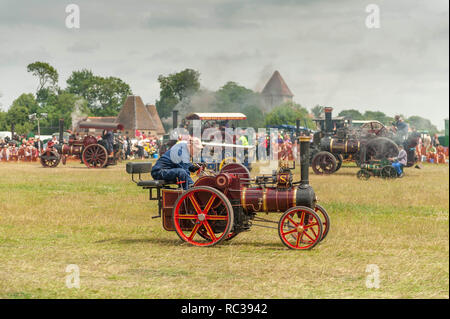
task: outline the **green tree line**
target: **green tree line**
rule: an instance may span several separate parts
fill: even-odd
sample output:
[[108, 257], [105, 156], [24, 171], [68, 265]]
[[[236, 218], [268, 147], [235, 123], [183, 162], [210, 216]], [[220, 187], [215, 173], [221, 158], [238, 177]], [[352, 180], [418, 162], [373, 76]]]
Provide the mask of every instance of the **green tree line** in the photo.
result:
[[[119, 78], [94, 75], [90, 70], [84, 69], [73, 72], [67, 80], [65, 89], [58, 85], [59, 76], [57, 70], [48, 63], [38, 61], [27, 65], [27, 71], [37, 78], [38, 85], [35, 93], [23, 93], [14, 100], [7, 111], [0, 111], [0, 131], [10, 130], [13, 123], [15, 127], [15, 133], [20, 134], [27, 134], [31, 132], [37, 132], [37, 122], [29, 120], [29, 114], [37, 113], [40, 118], [41, 135], [54, 133], [57, 129], [59, 119], [64, 118], [66, 127], [70, 127], [74, 112], [88, 116], [116, 116], [120, 110], [126, 97], [132, 94], [130, 86]], [[47, 113], [47, 117], [42, 117], [43, 113]]]
[[[90, 70], [85, 69], [74, 71], [66, 81], [66, 87], [62, 88], [58, 85], [59, 77], [57, 70], [47, 63], [38, 61], [27, 65], [27, 71], [36, 77], [38, 83], [36, 93], [24, 93], [14, 100], [7, 112], [0, 111], [0, 130], [10, 130], [11, 124], [15, 123], [15, 129], [18, 134], [26, 134], [31, 131], [37, 132], [37, 123], [29, 120], [28, 115], [35, 113], [39, 114], [48, 113], [47, 118], [43, 118], [40, 123], [41, 129], [41, 134], [49, 134], [54, 132], [58, 125], [59, 118], [64, 118], [67, 127], [71, 126], [71, 115], [76, 111], [87, 116], [117, 116], [127, 96], [133, 94], [130, 86], [119, 78], [113, 77], [104, 77], [96, 75]], [[179, 72], [166, 75], [160, 75], [158, 79], [160, 86], [160, 95], [156, 105], [159, 114], [162, 119], [171, 118], [173, 108], [181, 109], [186, 108], [211, 112], [240, 112], [247, 115], [247, 120], [240, 122], [240, 126], [257, 128], [272, 125], [280, 125], [284, 124], [295, 125], [298, 118], [302, 124], [312, 129], [316, 129], [312, 118], [323, 115], [324, 106], [317, 105], [308, 110], [301, 105], [293, 102], [287, 102], [274, 108], [268, 112], [264, 112], [265, 107], [261, 94], [232, 81], [226, 83], [216, 91], [209, 91], [201, 87], [199, 71], [191, 69], [186, 69]], [[378, 111], [366, 111], [362, 113], [354, 108], [339, 112], [338, 116], [345, 116], [357, 120], [377, 120], [386, 125], [391, 125], [395, 118]], [[403, 119], [417, 130], [427, 130], [433, 134], [439, 130], [427, 119], [417, 116], [411, 116]], [[196, 96], [208, 96], [207, 102], [200, 106]]]

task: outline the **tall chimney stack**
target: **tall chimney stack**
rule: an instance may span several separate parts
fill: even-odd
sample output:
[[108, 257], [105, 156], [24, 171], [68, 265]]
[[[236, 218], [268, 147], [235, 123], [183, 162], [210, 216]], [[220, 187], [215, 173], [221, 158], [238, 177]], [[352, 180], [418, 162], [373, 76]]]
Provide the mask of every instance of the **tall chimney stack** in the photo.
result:
[[178, 126], [178, 110], [173, 110], [173, 129], [175, 130]]
[[301, 178], [300, 185], [309, 185], [309, 163], [310, 141], [310, 137], [308, 136], [301, 136], [299, 137], [300, 145], [300, 162]]
[[59, 143], [62, 144], [64, 143], [64, 119], [59, 119]]
[[326, 107], [324, 108], [325, 116], [325, 131], [329, 133], [333, 132], [334, 126], [333, 128], [332, 115], [333, 108], [331, 107]]

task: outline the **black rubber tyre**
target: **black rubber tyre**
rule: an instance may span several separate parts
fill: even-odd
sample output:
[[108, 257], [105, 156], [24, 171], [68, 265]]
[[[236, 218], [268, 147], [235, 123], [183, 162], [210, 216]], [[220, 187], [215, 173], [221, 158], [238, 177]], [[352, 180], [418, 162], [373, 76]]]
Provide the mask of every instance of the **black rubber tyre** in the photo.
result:
[[335, 172], [336, 170], [337, 164], [336, 159], [332, 153], [325, 151], [321, 151], [314, 156], [312, 160], [312, 168], [315, 174], [320, 175], [327, 174], [331, 174]]
[[332, 154], [335, 156], [337, 165], [335, 171], [335, 172], [339, 170], [342, 166], [343, 160], [343, 158], [341, 154]]
[[381, 169], [381, 177], [385, 179], [392, 179], [397, 178], [397, 172], [393, 166], [389, 165], [385, 166]]
[[362, 169], [357, 172], [357, 178], [361, 180], [367, 180], [369, 179], [371, 175], [370, 174], [367, 170], [363, 169]]
[[317, 204], [315, 206], [315, 211], [320, 218], [322, 222], [323, 229], [322, 231], [322, 235], [320, 241], [324, 240], [328, 233], [330, 228], [330, 219], [328, 214], [324, 208], [321, 205]]

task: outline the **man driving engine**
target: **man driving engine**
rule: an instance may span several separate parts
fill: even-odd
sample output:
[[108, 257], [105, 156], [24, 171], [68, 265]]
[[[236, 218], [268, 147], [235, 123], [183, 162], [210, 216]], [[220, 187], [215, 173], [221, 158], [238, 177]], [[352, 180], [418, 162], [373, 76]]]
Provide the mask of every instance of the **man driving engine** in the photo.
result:
[[195, 154], [203, 148], [201, 141], [197, 138], [190, 137], [186, 140], [182, 140], [174, 145], [160, 157], [152, 168], [151, 175], [154, 180], [162, 180], [173, 183], [180, 183], [184, 189], [187, 189], [194, 183], [190, 176], [190, 172], [196, 172], [201, 166], [191, 163], [190, 160], [191, 154]]

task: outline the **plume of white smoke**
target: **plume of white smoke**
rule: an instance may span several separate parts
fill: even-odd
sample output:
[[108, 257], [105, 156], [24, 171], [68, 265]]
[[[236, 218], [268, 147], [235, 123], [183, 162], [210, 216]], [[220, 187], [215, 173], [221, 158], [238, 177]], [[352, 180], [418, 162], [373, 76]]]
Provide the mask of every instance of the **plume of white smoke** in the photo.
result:
[[74, 105], [74, 109], [72, 113], [71, 112], [72, 126], [72, 130], [74, 131], [78, 125], [79, 122], [86, 119], [88, 116], [87, 114], [82, 111], [82, 106], [84, 101], [83, 99], [79, 99], [75, 101]]
[[273, 64], [268, 64], [264, 66], [259, 75], [254, 90], [256, 92], [261, 92], [263, 89], [265, 85], [269, 80], [273, 73], [274, 73], [275, 69]]
[[[178, 110], [178, 122], [180, 123], [188, 114], [196, 112], [218, 112], [215, 108], [216, 100], [215, 93], [206, 89], [201, 89], [193, 95], [183, 97], [181, 101], [174, 107], [174, 110]], [[171, 116], [162, 120], [166, 125], [172, 125], [172, 118]]]

